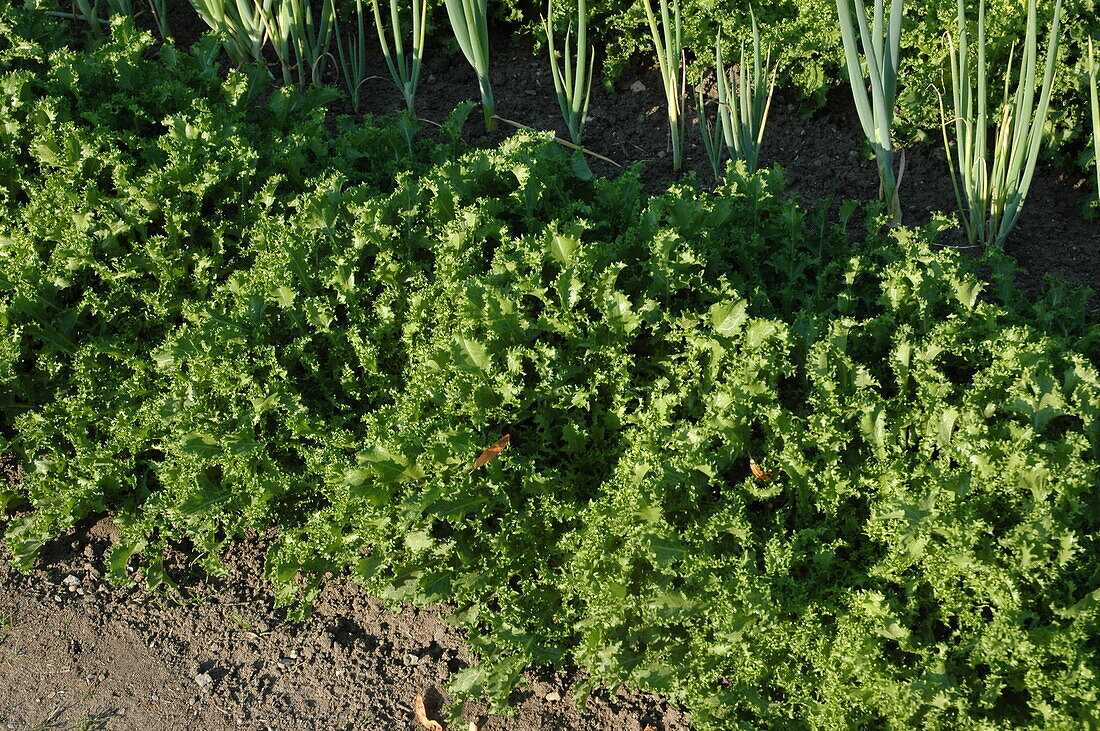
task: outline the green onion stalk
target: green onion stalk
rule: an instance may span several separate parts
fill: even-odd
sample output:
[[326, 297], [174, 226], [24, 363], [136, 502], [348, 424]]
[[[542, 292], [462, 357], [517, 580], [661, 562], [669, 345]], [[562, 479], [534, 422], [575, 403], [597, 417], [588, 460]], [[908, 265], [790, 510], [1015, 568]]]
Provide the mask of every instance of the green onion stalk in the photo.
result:
[[707, 112], [705, 97], [701, 83], [696, 88], [696, 101], [700, 132], [703, 140], [705, 153], [710, 164], [716, 183], [723, 179], [721, 165], [725, 150], [719, 129], [720, 122], [713, 122]]
[[337, 42], [339, 61], [344, 81], [349, 93], [353, 108], [357, 114], [360, 110], [360, 90], [367, 77], [366, 34], [363, 6], [363, 0], [356, 0], [356, 10], [357, 16], [356, 35], [352, 37], [345, 43], [339, 27], [335, 31]]
[[107, 22], [99, 17], [98, 0], [91, 2], [87, 0], [73, 0], [71, 12], [48, 11], [48, 14], [58, 17], [85, 22], [88, 26], [93, 39], [98, 42], [103, 36], [101, 25]]
[[167, 0], [149, 0], [149, 5], [159, 32], [164, 40], [171, 37], [171, 33], [167, 21]]
[[745, 45], [741, 46], [740, 63], [736, 79], [736, 90], [725, 72], [720, 34], [716, 42], [716, 67], [720, 124], [726, 148], [731, 158], [743, 160], [750, 174], [758, 169], [760, 152], [776, 79], [777, 67], [771, 67], [770, 48], [766, 54], [762, 53], [760, 39], [755, 14], [750, 10], [752, 29], [752, 51], [751, 76]]
[[643, 0], [647, 18], [662, 78], [666, 98], [671, 140], [674, 171], [679, 171], [682, 165], [684, 134], [686, 68], [682, 46], [681, 19], [679, 0], [672, 0], [672, 16], [670, 16], [668, 0], [660, 0], [661, 21], [659, 26], [650, 0]]
[[489, 77], [489, 62], [487, 0], [445, 0], [448, 17], [457, 42], [465, 57], [476, 73], [480, 90], [486, 130], [492, 131], [497, 129], [496, 108]]
[[108, 0], [108, 12], [109, 16], [134, 16], [134, 12], [132, 0]]
[[1093, 40], [1090, 36], [1088, 43], [1089, 63], [1089, 81], [1094, 153], [1094, 165], [1096, 170], [1097, 184], [1098, 207], [1100, 207], [1100, 93], [1098, 93], [1098, 77], [1100, 77], [1100, 64], [1096, 60], [1093, 47]]
[[304, 86], [310, 83], [320, 84], [326, 59], [330, 56], [329, 49], [335, 23], [334, 0], [323, 0], [319, 22], [314, 22], [311, 0], [280, 0], [278, 10], [273, 13], [267, 8], [262, 14], [264, 24], [281, 65], [285, 84], [293, 83], [293, 71], [297, 71], [299, 84]]
[[[985, 0], [979, 6], [976, 66], [972, 62], [963, 0], [957, 0], [958, 45], [949, 37], [949, 61], [952, 90], [953, 115], [949, 120], [941, 98], [941, 113], [944, 143], [956, 198], [970, 244], [977, 246], [1002, 246], [1018, 220], [1037, 164], [1055, 76], [1062, 0], [1057, 0], [1047, 42], [1045, 69], [1040, 90], [1037, 84], [1038, 50], [1037, 10], [1035, 0], [1028, 0], [1027, 26], [1015, 91], [1010, 92], [1015, 48], [1010, 53], [1000, 106], [992, 111], [989, 104], [986, 47]], [[955, 148], [953, 156], [947, 132], [953, 126], [955, 134]], [[995, 121], [996, 127], [991, 150], [988, 132]]]
[[[892, 0], [887, 20], [883, 0], [875, 0], [872, 23], [869, 28], [866, 6], [863, 0], [849, 0], [836, 0], [846, 64], [855, 104], [864, 134], [873, 151], [880, 178], [880, 192], [894, 226], [901, 223], [901, 212], [898, 194], [901, 172], [895, 177], [892, 132], [897, 92], [898, 67], [904, 0]], [[861, 54], [866, 66], [866, 77], [861, 62]]]
[[580, 147], [589, 104], [595, 56], [587, 42], [587, 13], [585, 0], [578, 0], [577, 13], [577, 35], [575, 45], [571, 45], [572, 24], [567, 30], [561, 55], [563, 62], [559, 64], [553, 29], [553, 0], [548, 0], [547, 16], [543, 20], [548, 45], [553, 83], [561, 111], [573, 143]]
[[425, 36], [428, 23], [428, 0], [412, 0], [411, 39], [411, 54], [405, 52], [398, 0], [390, 0], [389, 4], [393, 39], [393, 50], [392, 54], [386, 38], [378, 0], [372, 0], [376, 30], [386, 63], [392, 78], [400, 90], [405, 101], [408, 113], [414, 114], [415, 100], [423, 60]]
[[192, 5], [202, 20], [212, 29], [223, 36], [223, 44], [229, 56], [238, 66], [251, 60], [263, 64], [263, 48], [266, 42], [266, 27], [265, 18], [270, 12], [272, 0], [263, 0], [262, 4], [257, 0], [191, 0]]

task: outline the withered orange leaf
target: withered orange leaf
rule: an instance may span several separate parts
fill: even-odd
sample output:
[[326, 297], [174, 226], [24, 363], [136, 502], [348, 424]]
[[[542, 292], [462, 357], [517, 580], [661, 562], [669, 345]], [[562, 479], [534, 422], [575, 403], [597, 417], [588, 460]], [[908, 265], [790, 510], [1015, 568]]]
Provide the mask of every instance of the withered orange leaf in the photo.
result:
[[510, 439], [510, 434], [506, 434], [499, 440], [483, 452], [476, 460], [473, 466], [469, 471], [468, 474], [481, 467], [497, 457], [509, 443]]
[[766, 481], [771, 479], [775, 476], [774, 472], [765, 473], [763, 469], [750, 457], [749, 463], [751, 471], [756, 478], [761, 481]]
[[418, 691], [414, 703], [414, 712], [417, 720], [423, 727], [432, 731], [443, 731], [442, 727], [437, 721], [429, 719], [427, 715], [424, 700], [423, 693]]

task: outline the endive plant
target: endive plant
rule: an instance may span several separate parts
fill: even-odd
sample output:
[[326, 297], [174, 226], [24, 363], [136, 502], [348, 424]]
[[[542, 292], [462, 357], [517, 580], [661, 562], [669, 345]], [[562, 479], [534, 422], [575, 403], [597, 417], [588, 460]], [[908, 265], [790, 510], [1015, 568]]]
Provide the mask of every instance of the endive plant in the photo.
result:
[[[868, 25], [867, 9], [863, 0], [845, 0], [836, 0], [846, 64], [855, 104], [864, 134], [872, 149], [880, 177], [880, 194], [895, 225], [900, 224], [901, 214], [898, 194], [901, 172], [895, 176], [892, 131], [897, 90], [898, 65], [904, 0], [892, 0], [887, 19], [883, 0], [875, 0], [872, 23]], [[866, 66], [866, 76], [861, 61], [861, 53]]]
[[465, 57], [476, 73], [482, 100], [482, 105], [486, 129], [490, 131], [497, 129], [498, 125], [495, 115], [495, 106], [489, 76], [489, 56], [487, 20], [487, 0], [445, 0], [448, 17], [457, 42]]
[[547, 16], [543, 19], [548, 45], [553, 82], [561, 111], [574, 144], [580, 145], [589, 104], [595, 57], [587, 42], [587, 13], [585, 0], [578, 0], [577, 11], [577, 33], [575, 45], [571, 46], [572, 25], [567, 29], [561, 54], [562, 64], [558, 63], [558, 55], [553, 32], [554, 0], [548, 0]]
[[261, 15], [267, 35], [270, 39], [281, 65], [285, 84], [294, 82], [293, 72], [297, 71], [297, 82], [304, 86], [310, 83], [319, 84], [323, 73], [326, 60], [330, 55], [329, 51], [335, 18], [334, 0], [322, 0], [319, 21], [314, 20], [311, 0], [280, 0], [276, 11], [272, 12], [268, 6], [263, 9]]
[[[427, 25], [428, 4], [427, 0], [412, 0], [411, 37], [411, 52], [406, 54], [398, 0], [389, 0], [390, 18], [390, 31], [393, 37], [393, 48], [391, 52], [380, 10], [378, 0], [372, 0], [373, 12], [376, 30], [386, 63], [392, 79], [401, 92], [409, 112], [414, 114], [414, 104], [423, 60], [424, 42]], [[361, 6], [361, 0], [357, 0], [357, 4]], [[362, 24], [360, 10], [360, 25]]]
[[682, 48], [681, 19], [679, 0], [672, 0], [672, 16], [670, 16], [668, 0], [660, 0], [661, 21], [658, 23], [650, 0], [643, 1], [665, 91], [670, 130], [674, 171], [679, 171], [682, 164], [684, 133], [686, 65]]
[[1096, 170], [1098, 203], [1100, 207], [1100, 93], [1098, 93], [1098, 77], [1100, 77], [1100, 66], [1097, 62], [1094, 53], [1093, 40], [1090, 36], [1088, 43], [1089, 65], [1089, 80], [1094, 153], [1094, 163]]
[[736, 82], [732, 83], [724, 68], [723, 55], [720, 34], [716, 42], [716, 67], [720, 124], [725, 146], [731, 158], [745, 161], [749, 173], [757, 171], [762, 142], [775, 84], [777, 68], [771, 66], [770, 48], [766, 53], [762, 53], [759, 33], [754, 12], [750, 11], [752, 30], [752, 57], [750, 65], [745, 46], [741, 45], [739, 68], [735, 75]]
[[225, 49], [230, 58], [237, 64], [243, 64], [250, 60], [263, 64], [263, 48], [266, 42], [266, 28], [264, 18], [270, 11], [272, 0], [202, 0], [191, 0], [192, 5], [202, 20], [212, 29], [222, 35]]
[[[1014, 51], [1010, 53], [999, 108], [989, 109], [986, 53], [985, 0], [981, 0], [979, 7], [976, 65], [972, 62], [963, 0], [957, 0], [958, 45], [949, 37], [949, 62], [952, 90], [953, 116], [949, 119], [941, 104], [944, 142], [956, 197], [970, 245], [1002, 245], [1019, 218], [1034, 172], [1040, 149], [1055, 75], [1062, 0], [1056, 2], [1046, 49], [1046, 62], [1039, 98], [1036, 104], [1038, 53], [1037, 10], [1035, 0], [1028, 0], [1026, 33], [1014, 91], [1010, 92]], [[953, 126], [955, 133], [954, 156], [948, 139], [948, 129]], [[995, 122], [996, 127], [991, 150], [988, 131]]]

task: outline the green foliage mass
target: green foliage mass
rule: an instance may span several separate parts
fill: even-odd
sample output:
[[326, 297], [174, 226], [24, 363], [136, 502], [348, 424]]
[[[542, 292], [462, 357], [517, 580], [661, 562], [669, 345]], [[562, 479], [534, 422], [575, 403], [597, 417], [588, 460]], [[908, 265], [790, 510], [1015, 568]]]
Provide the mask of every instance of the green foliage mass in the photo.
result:
[[[88, 515], [110, 510], [123, 534], [112, 560], [116, 580], [137, 555], [151, 584], [170, 582], [160, 558], [171, 543], [190, 544], [212, 572], [226, 543], [253, 530], [274, 535], [266, 569], [285, 603], [308, 602], [324, 572], [349, 573], [385, 600], [449, 604], [483, 662], [453, 678], [457, 696], [487, 695], [499, 709], [528, 664], [574, 662], [598, 682], [660, 692], [688, 707], [697, 728], [1087, 728], [1100, 724], [1100, 497], [1096, 491], [1100, 439], [1097, 329], [1085, 326], [1080, 298], [1060, 291], [1031, 306], [1011, 286], [1012, 262], [991, 254], [989, 286], [966, 259], [931, 245], [935, 231], [902, 231], [852, 246], [846, 206], [838, 224], [780, 197], [780, 173], [734, 174], [714, 195], [684, 184], [650, 199], [632, 172], [616, 180], [578, 178], [568, 156], [543, 138], [521, 135], [490, 151], [419, 141], [411, 152], [391, 122], [325, 128], [320, 97], [268, 91], [261, 75], [217, 75], [213, 44], [150, 54], [151, 39], [120, 21], [110, 42], [88, 54], [50, 48], [47, 29], [21, 26], [13, 12], [0, 27], [1, 149], [0, 324], [10, 336], [0, 347], [0, 444], [28, 466], [26, 481], [0, 496], [11, 518], [4, 533], [18, 565], [28, 567], [43, 543]], [[512, 442], [500, 458], [471, 473], [472, 459], [507, 432]], [[749, 473], [750, 457], [777, 476], [763, 483]]]
[[[762, 43], [770, 45], [779, 64], [779, 86], [796, 90], [804, 97], [804, 106], [810, 110], [823, 104], [827, 92], [846, 80], [835, 0], [781, 0], [751, 4], [759, 20]], [[945, 34], [955, 34], [956, 0], [910, 0], [906, 3], [899, 76], [901, 85], [896, 133], [904, 144], [940, 128], [936, 88], [948, 95]], [[1048, 127], [1051, 147], [1056, 150], [1087, 135], [1086, 70], [1086, 43], [1089, 35], [1100, 36], [1100, 4], [1095, 0], [1065, 0], [1063, 7], [1063, 44], [1059, 51], [1060, 69], [1056, 82]], [[695, 76], [713, 65], [714, 40], [719, 30], [728, 41], [732, 63], [738, 43], [751, 41], [750, 4], [736, 0], [681, 0], [684, 46], [695, 53], [690, 59]], [[634, 55], [651, 56], [641, 0], [590, 0], [587, 4], [592, 17], [589, 34], [597, 48], [603, 48], [606, 78], [613, 79], [623, 72]], [[1024, 37], [1026, 13], [1019, 0], [987, 0], [990, 70], [998, 87], [1012, 45]], [[512, 0], [505, 0], [511, 16], [536, 33], [539, 14], [545, 10]], [[1041, 25], [1048, 29], [1054, 2], [1039, 1]], [[977, 17], [977, 1], [967, 2], [968, 17]], [[560, 10], [564, 22], [574, 11], [566, 3]]]

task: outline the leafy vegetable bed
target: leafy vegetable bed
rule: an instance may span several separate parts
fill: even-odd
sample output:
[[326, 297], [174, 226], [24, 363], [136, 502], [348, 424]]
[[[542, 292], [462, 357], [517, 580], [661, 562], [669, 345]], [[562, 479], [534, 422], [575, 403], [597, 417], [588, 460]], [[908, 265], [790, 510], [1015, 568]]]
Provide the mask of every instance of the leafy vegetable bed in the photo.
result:
[[[577, 175], [570, 158], [543, 138], [521, 134], [494, 150], [463, 150], [453, 135], [467, 109], [458, 111], [439, 141], [407, 143], [395, 123], [373, 120], [325, 131], [321, 93], [271, 92], [262, 75], [237, 70], [219, 78], [213, 39], [153, 58], [150, 38], [120, 24], [113, 40], [91, 53], [65, 50], [42, 21], [14, 12], [1, 16], [0, 322], [11, 336], [0, 342], [0, 446], [28, 466], [26, 480], [2, 495], [13, 554], [26, 567], [44, 542], [90, 513], [111, 510], [124, 536], [113, 557], [116, 579], [137, 559], [154, 587], [170, 582], [159, 561], [170, 542], [189, 543], [214, 573], [222, 546], [249, 530], [277, 530], [267, 569], [286, 602], [307, 601], [324, 572], [349, 572], [387, 600], [451, 604], [485, 661], [454, 678], [456, 694], [486, 694], [499, 708], [527, 664], [575, 662], [596, 681], [658, 691], [686, 705], [699, 728], [778, 727], [1079, 728], [1097, 724], [1100, 619], [1098, 342], [1073, 298], [1028, 305], [1010, 284], [1012, 263], [992, 252], [984, 261], [988, 285], [962, 257], [929, 247], [937, 228], [851, 237], [863, 214], [846, 205], [837, 225], [781, 199], [778, 173], [736, 174], [714, 194], [681, 185], [650, 199], [631, 173], [613, 181]], [[508, 433], [510, 442], [497, 458], [471, 470], [477, 456]]]

